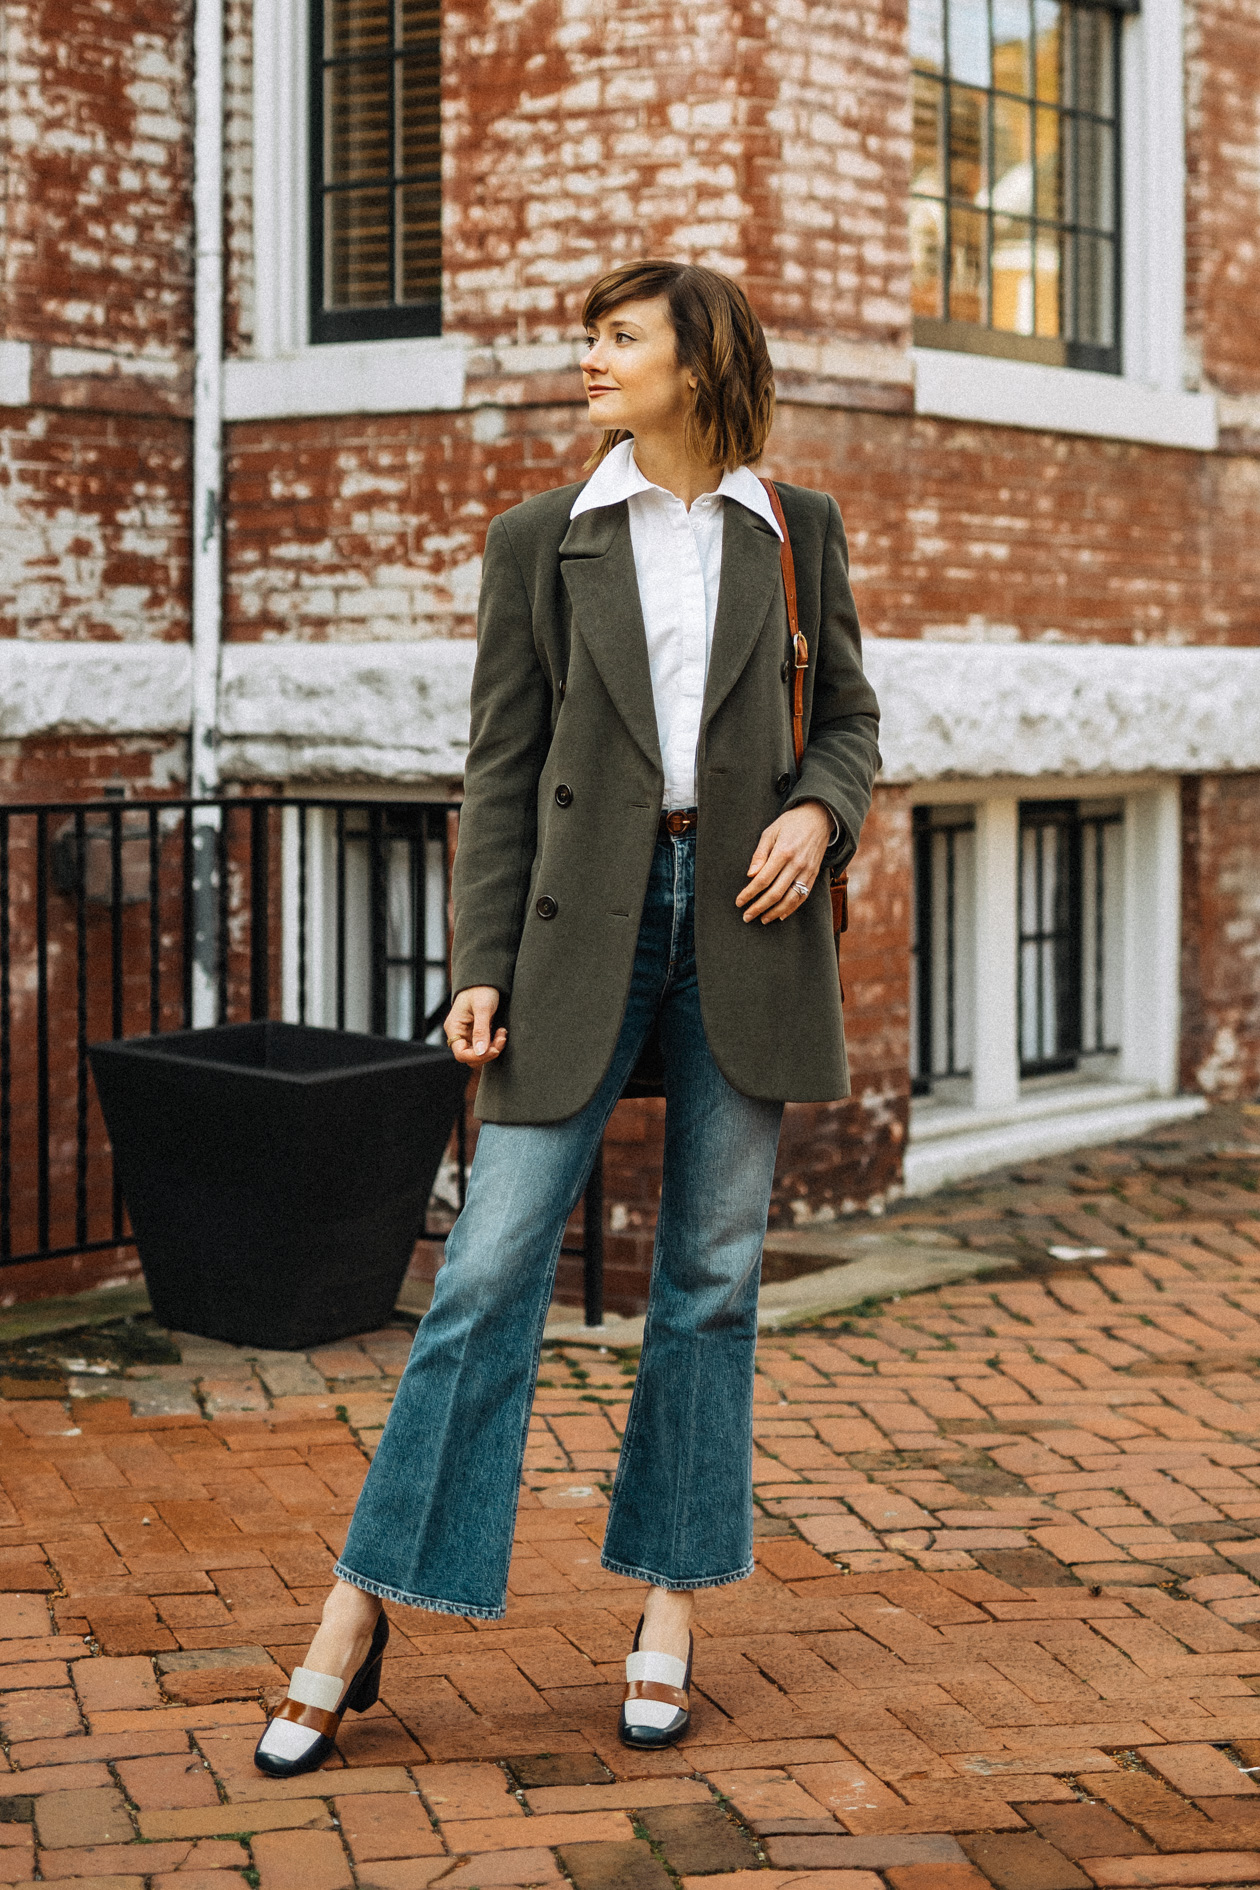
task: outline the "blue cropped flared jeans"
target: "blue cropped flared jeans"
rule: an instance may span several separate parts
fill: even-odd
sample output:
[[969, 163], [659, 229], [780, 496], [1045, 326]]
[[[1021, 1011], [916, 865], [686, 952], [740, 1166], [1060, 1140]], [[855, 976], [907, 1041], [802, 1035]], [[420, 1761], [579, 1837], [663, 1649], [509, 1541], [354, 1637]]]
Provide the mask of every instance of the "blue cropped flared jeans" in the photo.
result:
[[586, 1108], [556, 1125], [482, 1125], [463, 1210], [446, 1243], [446, 1257], [356, 1507], [337, 1576], [363, 1590], [403, 1604], [486, 1619], [503, 1616], [522, 1463], [545, 1320], [565, 1226], [585, 1187], [605, 1126], [655, 1022], [659, 1023], [667, 1098], [664, 1170], [645, 1335], [605, 1533], [603, 1567], [664, 1588], [683, 1590], [731, 1583], [752, 1573], [752, 1403], [758, 1280], [783, 1105], [742, 1096], [722, 1077], [703, 1029], [694, 956], [694, 838], [686, 835], [657, 842], [623, 1024], [607, 1074]]

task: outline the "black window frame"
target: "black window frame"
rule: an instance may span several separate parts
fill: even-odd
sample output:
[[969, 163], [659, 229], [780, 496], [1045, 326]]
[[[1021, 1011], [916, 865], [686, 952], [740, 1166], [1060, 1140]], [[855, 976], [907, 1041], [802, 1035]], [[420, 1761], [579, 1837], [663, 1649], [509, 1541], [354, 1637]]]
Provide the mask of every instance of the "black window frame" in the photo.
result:
[[[1124, 268], [1122, 31], [1124, 19], [1140, 12], [1140, 0], [1062, 0], [1063, 6], [1113, 15], [1111, 42], [1112, 89], [1111, 162], [1114, 193], [1112, 212], [1112, 341], [1108, 346], [1061, 336], [1021, 335], [980, 322], [952, 319], [949, 313], [950, 221], [955, 202], [950, 190], [950, 88], [948, 0], [941, 0], [944, 59], [939, 75], [932, 75], [942, 86], [942, 197], [936, 198], [911, 190], [910, 201], [939, 203], [944, 219], [942, 284], [944, 313], [939, 317], [912, 314], [913, 345], [1120, 375], [1123, 371], [1123, 272]], [[986, 147], [993, 150], [994, 97], [1005, 96], [995, 84], [979, 88], [966, 81], [968, 89], [986, 93]], [[991, 198], [984, 212], [987, 222], [986, 265], [991, 287], [994, 207]], [[1062, 214], [1056, 224], [1064, 232], [1083, 230], [1094, 238], [1101, 233]], [[1097, 119], [1097, 115], [1078, 106], [1060, 106], [1063, 117]], [[911, 53], [911, 90], [919, 73]], [[989, 0], [990, 45], [992, 41], [993, 0]], [[1036, 217], [1034, 205], [1033, 226], [1049, 220]]]
[[[430, 302], [359, 308], [328, 308], [324, 303], [326, 199], [339, 187], [329, 185], [325, 177], [325, 75], [332, 66], [351, 61], [327, 57], [325, 38], [325, 0], [310, 0], [309, 21], [308, 89], [309, 155], [308, 163], [309, 251], [308, 304], [309, 339], [312, 345], [432, 337], [442, 334], [442, 296]], [[397, 52], [390, 90], [390, 149], [396, 152]], [[397, 172], [391, 172], [390, 248], [395, 244], [394, 207], [399, 180]]]

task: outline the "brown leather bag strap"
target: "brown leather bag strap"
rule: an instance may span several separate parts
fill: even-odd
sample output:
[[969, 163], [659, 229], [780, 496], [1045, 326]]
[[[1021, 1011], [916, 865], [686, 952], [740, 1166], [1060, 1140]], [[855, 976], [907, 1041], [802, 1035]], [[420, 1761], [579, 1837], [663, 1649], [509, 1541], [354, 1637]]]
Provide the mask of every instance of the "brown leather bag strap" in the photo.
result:
[[[804, 682], [809, 660], [808, 642], [800, 630], [793, 554], [786, 520], [778, 493], [772, 481], [763, 477], [760, 481], [765, 489], [781, 533], [781, 564], [789, 629], [792, 640], [794, 663], [792, 707], [793, 746], [798, 775], [804, 752]], [[848, 928], [848, 874], [844, 872], [832, 877], [830, 891], [834, 934], [839, 934]]]
[[809, 660], [808, 642], [800, 631], [793, 554], [786, 520], [776, 488], [769, 479], [761, 478], [781, 533], [781, 565], [789, 629], [792, 641], [794, 669], [792, 707], [793, 744], [796, 766], [799, 773], [804, 753], [804, 682]]

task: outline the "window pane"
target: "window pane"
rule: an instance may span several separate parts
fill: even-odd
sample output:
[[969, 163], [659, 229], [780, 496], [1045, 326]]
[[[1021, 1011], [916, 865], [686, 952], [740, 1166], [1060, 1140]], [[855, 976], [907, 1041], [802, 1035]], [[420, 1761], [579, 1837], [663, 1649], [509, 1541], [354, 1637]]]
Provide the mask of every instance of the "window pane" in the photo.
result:
[[1113, 19], [1108, 12], [1091, 8], [1079, 8], [1074, 11], [1073, 20], [1074, 55], [1068, 70], [1070, 101], [1080, 109], [1103, 116], [1113, 114], [1113, 55], [1112, 51]]
[[325, 253], [327, 261], [325, 301], [329, 307], [387, 307], [392, 300], [390, 197], [389, 190], [353, 190], [334, 194], [326, 202]]
[[1036, 39], [1036, 96], [1043, 101], [1057, 101], [1061, 95], [1061, 8], [1057, 0], [1034, 0]]
[[944, 314], [942, 286], [942, 255], [944, 244], [945, 209], [942, 203], [933, 200], [913, 199], [911, 204], [912, 314], [941, 319]]
[[985, 186], [985, 135], [987, 120], [987, 94], [951, 85], [949, 99], [949, 138], [950, 142], [949, 187], [951, 196], [970, 202], [977, 200]]
[[933, 196], [943, 195], [942, 160], [944, 88], [937, 82], [917, 73], [914, 78], [913, 134], [914, 138], [912, 189], [915, 193]]
[[1026, 215], [1032, 212], [1032, 117], [1030, 108], [1012, 99], [997, 97], [993, 105], [993, 176], [992, 203], [994, 208], [1008, 213]]
[[982, 213], [954, 209], [950, 221], [951, 267], [949, 301], [949, 318], [958, 321], [983, 322], [987, 321], [986, 219]]
[[430, 0], [399, 0], [398, 11], [398, 46], [404, 49], [426, 39], [436, 39], [440, 31], [440, 6], [433, 5]]
[[1032, 226], [1028, 221], [996, 215], [993, 226], [992, 281], [992, 324], [995, 329], [1026, 335], [1034, 333], [1033, 264]]
[[1081, 236], [1072, 241], [1069, 252], [1073, 265], [1072, 294], [1070, 304], [1075, 310], [1075, 339], [1103, 346], [1111, 346], [1113, 339], [1112, 323], [1114, 255], [1110, 239]]
[[398, 71], [399, 95], [399, 116], [397, 169], [400, 175], [410, 176], [425, 172], [436, 174], [440, 161], [440, 89], [436, 67], [430, 59], [410, 58], [399, 61]]
[[324, 10], [325, 30], [325, 55], [330, 58], [388, 52], [392, 41], [391, 0], [325, 0]]
[[333, 67], [326, 76], [326, 180], [333, 183], [390, 177], [390, 67], [388, 63]]
[[942, 256], [944, 237], [944, 209], [939, 203], [922, 201], [922, 197], [939, 198], [943, 193], [943, 120], [944, 86], [923, 74], [914, 75], [914, 147], [912, 189], [917, 195], [911, 200], [912, 305], [914, 314], [938, 318], [943, 317]]
[[398, 192], [399, 256], [400, 260], [397, 299], [404, 303], [433, 301], [439, 297], [441, 277], [440, 182], [406, 186]]
[[995, 89], [1027, 96], [1031, 95], [1031, 36], [1028, 0], [993, 0], [993, 23], [992, 82]]
[[944, 62], [944, 48], [941, 0], [910, 0], [910, 44], [911, 58], [914, 65], [934, 71], [942, 71]]
[[1113, 221], [1114, 185], [1112, 171], [1113, 134], [1110, 127], [1097, 124], [1091, 120], [1077, 120], [1075, 124], [1077, 201], [1075, 208], [1077, 222], [1091, 228], [1110, 231]]
[[1060, 255], [1063, 239], [1058, 230], [1040, 224], [1035, 230], [1035, 311], [1037, 336], [1058, 337], [1061, 332]]
[[1059, 220], [1063, 216], [1060, 141], [1061, 115], [1055, 110], [1042, 108], [1036, 112], [1036, 177], [1035, 210], [1038, 217]]
[[987, 0], [949, 0], [948, 17], [950, 73], [952, 78], [971, 85], [986, 86], [990, 84], [990, 57]]

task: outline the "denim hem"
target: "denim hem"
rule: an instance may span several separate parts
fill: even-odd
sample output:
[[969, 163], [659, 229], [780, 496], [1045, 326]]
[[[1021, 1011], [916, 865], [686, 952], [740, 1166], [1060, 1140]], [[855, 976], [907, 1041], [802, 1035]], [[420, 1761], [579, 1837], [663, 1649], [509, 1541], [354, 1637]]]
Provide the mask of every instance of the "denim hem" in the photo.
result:
[[335, 1577], [363, 1591], [400, 1605], [427, 1611], [486, 1620], [500, 1620], [506, 1615], [506, 1606], [483, 1607], [410, 1593], [362, 1576], [338, 1561], [333, 1568]]
[[718, 1576], [679, 1579], [667, 1577], [641, 1567], [624, 1564], [601, 1554], [601, 1566], [608, 1571], [670, 1591], [686, 1591], [725, 1586], [748, 1578], [754, 1573], [754, 1565], [752, 1561], [732, 1572]]

